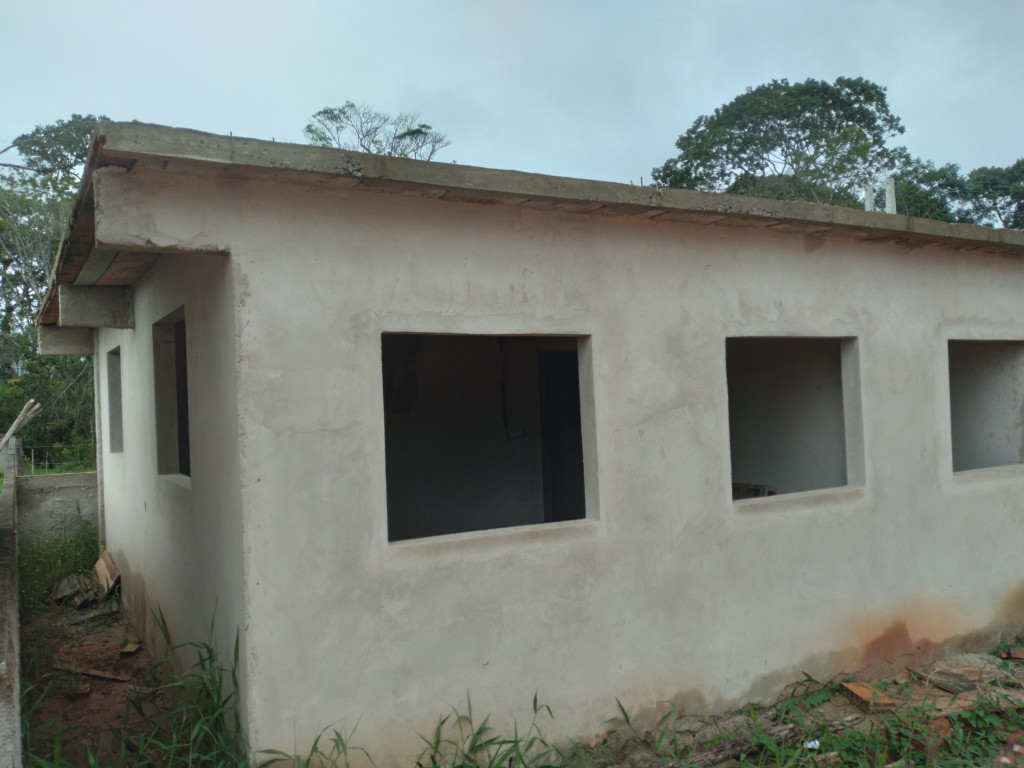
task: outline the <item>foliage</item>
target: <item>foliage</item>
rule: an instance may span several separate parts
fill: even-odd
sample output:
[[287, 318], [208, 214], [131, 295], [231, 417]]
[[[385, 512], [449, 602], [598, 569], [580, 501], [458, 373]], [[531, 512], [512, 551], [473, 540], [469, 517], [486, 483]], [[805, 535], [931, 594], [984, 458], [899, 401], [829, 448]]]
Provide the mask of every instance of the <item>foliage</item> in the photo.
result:
[[1006, 168], [988, 167], [980, 167], [970, 172], [967, 180], [971, 198], [976, 211], [979, 222], [999, 225], [1016, 229], [1024, 229], [1024, 157]]
[[532, 702], [532, 720], [526, 730], [521, 733], [518, 724], [514, 724], [512, 737], [503, 737], [490, 726], [489, 715], [478, 721], [474, 718], [471, 701], [467, 695], [465, 712], [452, 707], [450, 713], [440, 719], [429, 737], [420, 735], [425, 746], [416, 762], [417, 768], [455, 768], [459, 766], [478, 766], [482, 768], [498, 768], [505, 765], [532, 766], [549, 765], [558, 752], [544, 737], [538, 723], [540, 716], [554, 717], [549, 706], [539, 703], [536, 694]]
[[[152, 689], [152, 700], [145, 700], [139, 695], [129, 699], [123, 725], [116, 730], [120, 745], [120, 756], [117, 765], [126, 768], [193, 768], [249, 765], [248, 747], [238, 710], [238, 683], [239, 639], [237, 631], [230, 664], [225, 665], [213, 643], [214, 627], [211, 621], [208, 642], [191, 641], [173, 646], [171, 651], [191, 653], [196, 659], [183, 673], [167, 672], [170, 680]], [[170, 633], [162, 612], [157, 612], [156, 621], [165, 642], [170, 645]], [[165, 659], [153, 667], [149, 674], [154, 677], [169, 669], [169, 660]]]
[[[897, 212], [908, 216], [952, 222], [974, 223], [976, 219], [972, 204], [969, 184], [957, 165], [951, 163], [938, 167], [932, 162], [912, 157], [904, 150], [899, 150], [898, 168], [894, 174], [897, 194]], [[884, 189], [876, 192], [876, 208], [884, 211]]]
[[[305, 756], [298, 753], [289, 754], [279, 750], [266, 750], [262, 753], [268, 755], [273, 759], [260, 764], [260, 768], [284, 762], [292, 768], [310, 768], [314, 766], [321, 768], [349, 768], [351, 764], [350, 753], [360, 753], [371, 765], [375, 765], [368, 752], [364, 749], [353, 744], [354, 727], [348, 734], [336, 728], [331, 729], [331, 735], [325, 740], [329, 729], [325, 728], [319, 733]], [[322, 741], [326, 741], [326, 746], [321, 747]]]
[[95, 525], [83, 518], [68, 518], [58, 529], [48, 535], [20, 538], [18, 546], [18, 576], [19, 608], [23, 615], [29, 615], [45, 603], [54, 584], [66, 575], [90, 573], [99, 554], [98, 534]]
[[25, 328], [30, 325], [46, 287], [69, 207], [68, 198], [50, 195], [41, 196], [21, 183], [0, 177], [0, 299], [3, 303], [0, 318], [0, 332], [7, 333]]
[[[237, 690], [238, 640], [237, 635], [231, 665], [225, 666], [211, 642], [191, 642], [174, 646], [171, 651], [192, 653], [196, 661], [182, 673], [169, 672], [167, 659], [148, 670], [147, 680], [154, 681], [153, 688], [138, 687], [127, 700], [123, 722], [111, 725], [114, 753], [99, 756], [107, 768], [245, 768], [249, 765], [248, 746], [237, 710]], [[26, 766], [63, 768], [69, 764], [61, 757], [63, 734], [60, 721], [47, 723], [43, 728], [53, 734], [47, 742], [33, 736], [31, 726], [50, 693], [50, 684], [45, 680], [22, 687], [23, 736], [25, 740]], [[166, 642], [170, 643], [166, 620], [158, 613], [156, 622]], [[89, 766], [101, 764], [90, 755]]]
[[72, 195], [77, 187], [88, 152], [91, 137], [98, 121], [105, 118], [89, 115], [73, 114], [69, 120], [58, 120], [53, 124], [38, 126], [33, 130], [18, 137], [6, 148], [0, 151], [0, 155], [13, 148], [17, 150], [22, 160], [21, 164], [9, 163], [4, 166], [19, 172], [13, 175], [18, 184], [30, 188], [40, 197], [52, 196], [66, 198]]
[[[750, 727], [732, 742], [727, 734], [708, 744], [683, 738], [685, 718], [671, 705], [651, 730], [643, 731], [633, 723], [627, 710], [617, 700], [618, 714], [601, 744], [587, 747], [579, 743], [557, 746], [541, 732], [540, 720], [553, 718], [551, 709], [534, 698], [532, 723], [523, 732], [515, 725], [511, 734], [502, 735], [489, 725], [489, 717], [475, 718], [469, 698], [463, 711], [453, 707], [422, 740], [425, 745], [415, 768], [607, 768], [624, 765], [642, 766], [706, 764], [706, 753], [695, 763], [696, 752], [725, 743], [738, 745], [736, 764], [742, 768], [835, 765], [875, 768], [903, 761], [903, 765], [930, 765], [939, 768], [970, 767], [987, 764], [1005, 740], [1022, 704], [996, 688], [961, 712], [948, 714], [949, 729], [935, 728], [943, 723], [931, 703], [906, 707], [845, 728], [830, 728], [831, 721], [819, 719], [815, 709], [838, 691], [835, 683], [819, 684], [808, 676], [792, 697], [769, 709], [752, 709], [745, 715]], [[235, 708], [237, 642], [232, 667], [224, 668], [209, 643], [185, 644], [198, 652], [198, 661], [184, 674], [157, 688], [153, 696], [173, 702], [154, 715], [151, 704], [132, 699], [133, 725], [115, 729], [122, 752], [111, 765], [136, 768], [163, 766], [251, 766]], [[305, 754], [267, 749], [265, 766], [348, 768], [355, 762], [374, 764], [370, 754], [354, 743], [354, 730], [324, 728]], [[30, 765], [64, 765], [31, 755]], [[59, 753], [60, 732], [55, 737], [55, 750]], [[166, 623], [157, 619], [166, 638]]]
[[28, 399], [34, 398], [45, 406], [39, 415], [20, 432], [19, 436], [26, 445], [65, 445], [94, 442], [92, 362], [89, 358], [70, 356], [41, 356], [36, 351], [36, 330], [29, 328], [0, 335], [0, 428], [7, 429]]
[[446, 136], [434, 130], [428, 123], [419, 122], [419, 113], [400, 113], [393, 116], [364, 104], [357, 105], [349, 100], [341, 107], [326, 107], [313, 115], [304, 132], [312, 144], [375, 154], [430, 160], [451, 143]]
[[884, 88], [865, 79], [840, 77], [833, 83], [811, 79], [795, 84], [783, 79], [750, 89], [709, 115], [699, 117], [675, 144], [681, 153], [653, 171], [655, 182], [666, 186], [747, 194], [754, 192], [776, 198], [828, 203], [850, 203], [864, 184], [876, 182], [895, 165], [895, 153], [886, 143], [904, 130], [900, 120], [889, 109]]
[[21, 436], [26, 442], [49, 445], [92, 441], [93, 427], [92, 361], [87, 358], [43, 358], [37, 354], [34, 324], [72, 203], [97, 117], [74, 115], [69, 119], [42, 126], [16, 138], [0, 155], [17, 149], [17, 162], [4, 162], [0, 174], [0, 432], [6, 429], [29, 397], [42, 403], [43, 411]]

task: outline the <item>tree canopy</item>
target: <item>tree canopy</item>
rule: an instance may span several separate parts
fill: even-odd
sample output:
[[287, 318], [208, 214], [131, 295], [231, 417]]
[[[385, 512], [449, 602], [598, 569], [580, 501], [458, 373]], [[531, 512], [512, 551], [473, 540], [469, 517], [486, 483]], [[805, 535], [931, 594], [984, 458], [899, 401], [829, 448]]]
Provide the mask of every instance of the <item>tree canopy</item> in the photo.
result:
[[910, 216], [1024, 229], [1024, 158], [1005, 168], [983, 167], [964, 174], [955, 163], [938, 164], [912, 156], [905, 147], [892, 145], [892, 141], [904, 131], [901, 121], [889, 108], [885, 88], [862, 78], [839, 77], [834, 83], [811, 79], [793, 85], [784, 78], [750, 89], [708, 115], [700, 116], [675, 144], [680, 153], [652, 171], [655, 182], [664, 186], [857, 207], [863, 205], [864, 186], [872, 187], [877, 208], [884, 205], [884, 178], [895, 178], [898, 211]]
[[967, 186], [980, 221], [993, 224], [997, 222], [1004, 227], [1024, 230], [1024, 158], [1005, 168], [991, 167], [980, 167], [970, 172], [967, 178]]
[[79, 181], [97, 118], [90, 115], [74, 115], [69, 119], [42, 126], [19, 136], [0, 152], [4, 161], [0, 166], [0, 431], [7, 428], [29, 397], [38, 400], [45, 410], [21, 434], [26, 444], [50, 445], [93, 440], [92, 362], [88, 357], [43, 357], [36, 352], [36, 332], [34, 323]]
[[656, 182], [668, 186], [744, 194], [756, 193], [779, 199], [793, 199], [827, 203], [858, 198], [861, 186], [878, 181], [895, 166], [895, 151], [887, 144], [904, 130], [899, 118], [890, 111], [884, 88], [865, 79], [840, 77], [833, 83], [811, 79], [794, 84], [784, 79], [749, 89], [710, 115], [700, 116], [675, 144], [680, 153], [652, 171]]
[[341, 107], [326, 107], [313, 115], [303, 131], [312, 144], [368, 153], [428, 160], [450, 144], [447, 136], [434, 130], [429, 124], [419, 121], [419, 113], [401, 113], [394, 115], [378, 111], [367, 105], [348, 101]]
[[[897, 212], [914, 217], [935, 219], [950, 222], [977, 223], [978, 218], [972, 205], [969, 184], [956, 164], [949, 163], [938, 167], [933, 162], [910, 156], [905, 150], [901, 150], [897, 167], [893, 175], [896, 184]], [[880, 188], [876, 194], [876, 208], [884, 210], [884, 191]]]

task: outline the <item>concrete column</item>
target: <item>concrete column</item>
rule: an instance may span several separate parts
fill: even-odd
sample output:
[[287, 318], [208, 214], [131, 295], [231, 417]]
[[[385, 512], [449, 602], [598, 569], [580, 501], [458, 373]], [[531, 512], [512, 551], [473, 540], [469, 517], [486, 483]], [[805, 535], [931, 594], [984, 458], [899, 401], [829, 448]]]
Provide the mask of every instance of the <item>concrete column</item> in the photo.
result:
[[893, 214], [897, 214], [896, 201], [896, 189], [894, 176], [887, 179], [886, 188], [886, 213]]

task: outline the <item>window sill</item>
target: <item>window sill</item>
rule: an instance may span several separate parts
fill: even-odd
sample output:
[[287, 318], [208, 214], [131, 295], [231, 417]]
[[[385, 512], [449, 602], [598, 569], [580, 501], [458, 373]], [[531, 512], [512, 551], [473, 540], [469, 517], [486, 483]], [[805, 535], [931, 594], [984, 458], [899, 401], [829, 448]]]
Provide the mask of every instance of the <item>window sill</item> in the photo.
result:
[[808, 511], [828, 506], [836, 506], [860, 502], [865, 498], [866, 490], [863, 486], [842, 486], [838, 487], [800, 492], [786, 493], [774, 496], [734, 500], [733, 507], [736, 512], [742, 514], [758, 514], [779, 511]]
[[490, 557], [496, 547], [511, 551], [521, 551], [522, 547], [530, 545], [547, 545], [584, 540], [597, 536], [601, 528], [599, 521], [594, 518], [476, 531], [387, 542], [387, 556], [402, 561], [417, 561], [421, 558], [431, 559], [446, 553], [458, 552], [460, 557], [482, 554]]
[[954, 492], [969, 492], [986, 486], [990, 487], [1001, 484], [1019, 482], [1024, 476], [1024, 464], [1007, 465], [963, 470], [953, 472], [949, 476], [948, 489]]
[[191, 490], [191, 477], [183, 474], [160, 474], [159, 477], [163, 480], [187, 490]]

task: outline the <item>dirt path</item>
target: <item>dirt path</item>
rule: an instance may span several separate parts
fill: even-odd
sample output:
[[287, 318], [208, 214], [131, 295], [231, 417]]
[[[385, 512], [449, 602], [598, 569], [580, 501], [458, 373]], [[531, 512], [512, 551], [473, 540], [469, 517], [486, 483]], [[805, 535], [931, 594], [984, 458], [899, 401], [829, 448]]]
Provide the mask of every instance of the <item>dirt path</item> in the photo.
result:
[[95, 609], [77, 610], [69, 606], [47, 605], [23, 621], [21, 638], [23, 680], [28, 689], [23, 698], [30, 716], [30, 741], [36, 754], [50, 755], [59, 742], [61, 758], [76, 766], [87, 766], [89, 752], [102, 764], [110, 764], [117, 744], [110, 728], [123, 724], [129, 695], [151, 684], [148, 674], [153, 667], [153, 661], [130, 625], [119, 611], [104, 614], [117, 602], [108, 602]]

